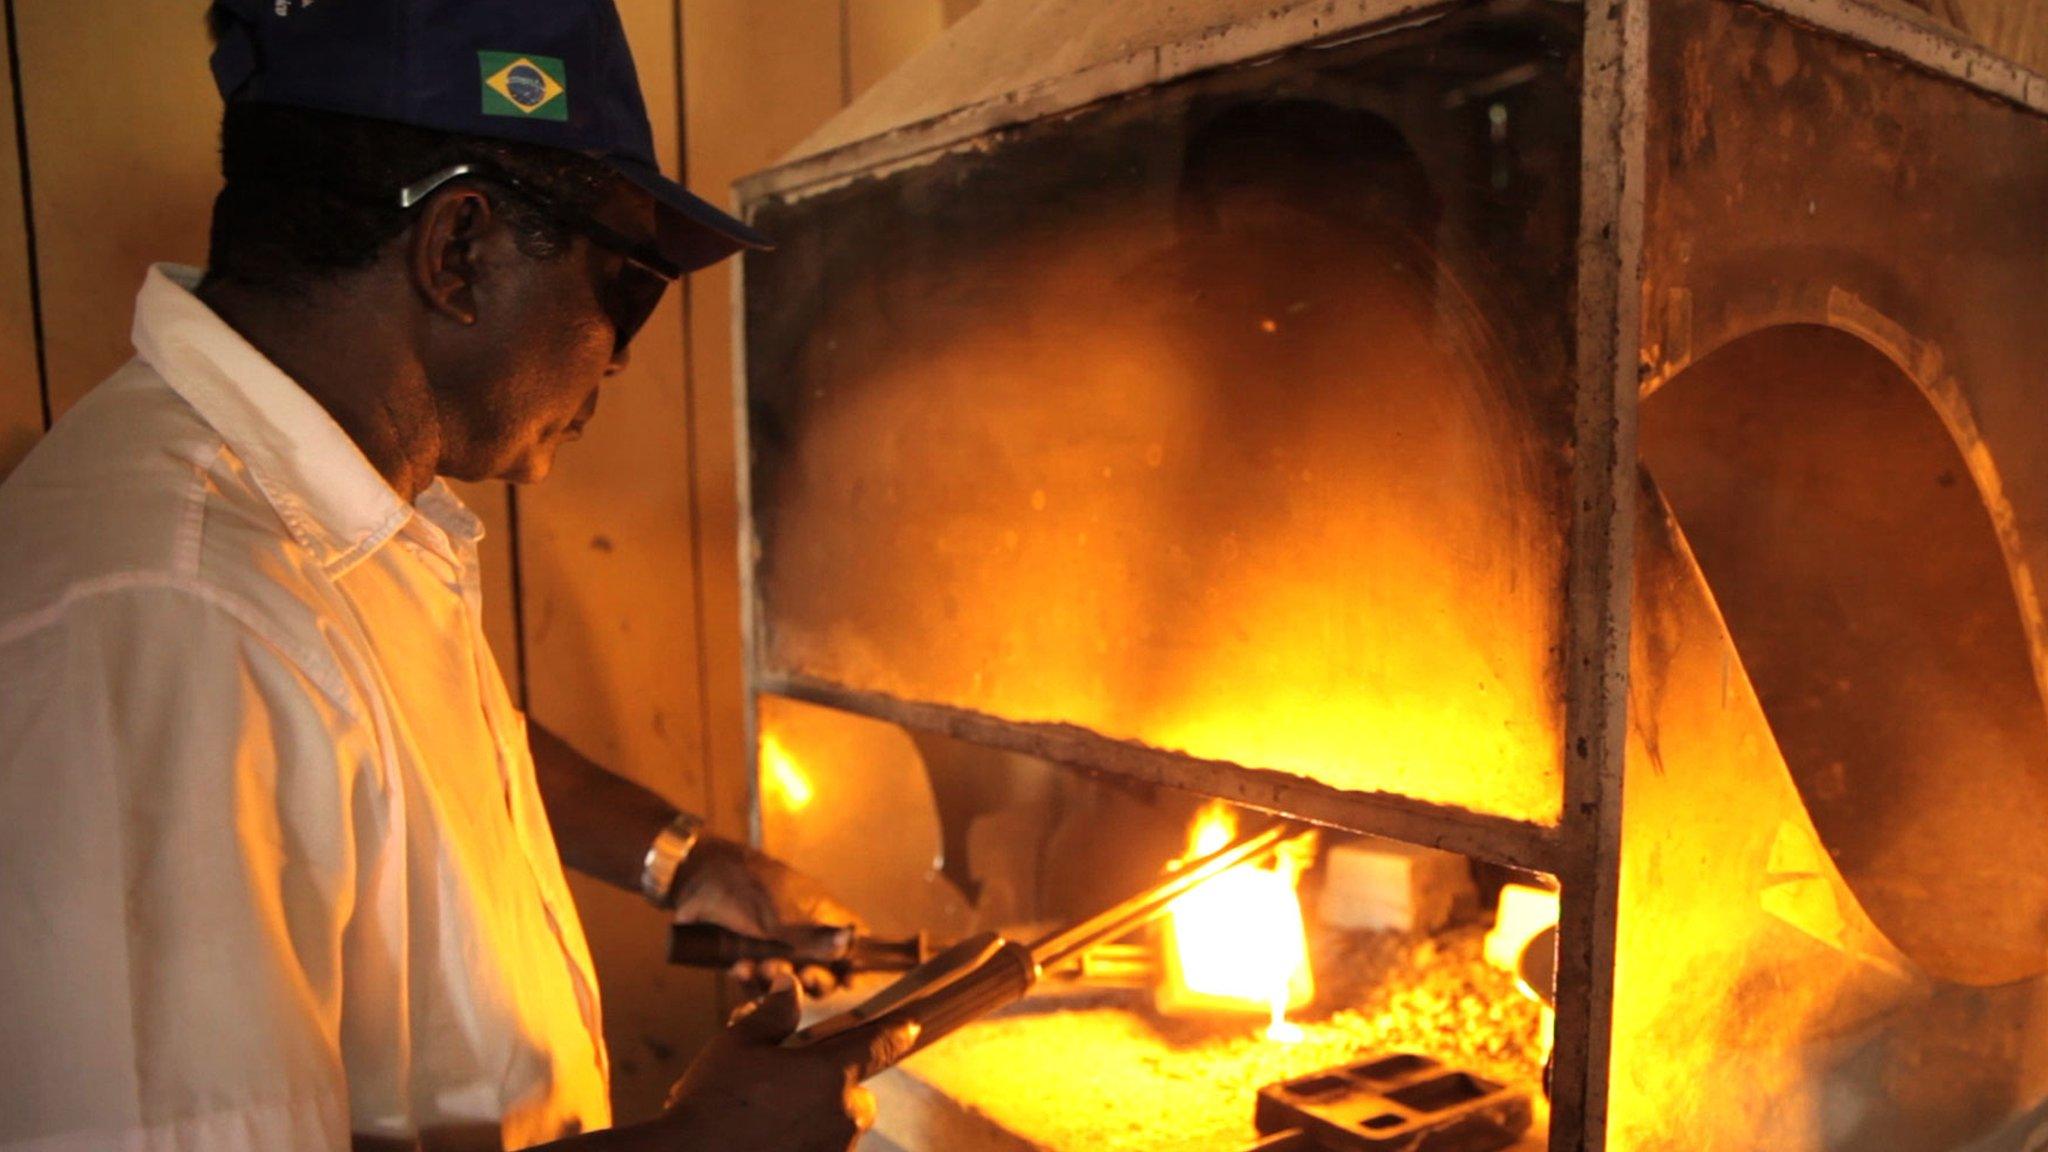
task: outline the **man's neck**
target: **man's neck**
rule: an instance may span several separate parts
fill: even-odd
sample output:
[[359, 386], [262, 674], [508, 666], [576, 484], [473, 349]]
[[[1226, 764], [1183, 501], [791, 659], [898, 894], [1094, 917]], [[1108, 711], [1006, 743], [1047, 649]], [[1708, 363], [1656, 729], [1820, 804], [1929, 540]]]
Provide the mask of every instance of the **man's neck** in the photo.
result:
[[196, 294], [215, 313], [321, 405], [397, 493], [409, 503], [434, 481], [442, 443], [438, 415], [419, 363], [406, 350], [391, 310], [380, 308], [375, 293], [322, 288], [306, 298], [289, 300], [224, 282], [208, 280]]

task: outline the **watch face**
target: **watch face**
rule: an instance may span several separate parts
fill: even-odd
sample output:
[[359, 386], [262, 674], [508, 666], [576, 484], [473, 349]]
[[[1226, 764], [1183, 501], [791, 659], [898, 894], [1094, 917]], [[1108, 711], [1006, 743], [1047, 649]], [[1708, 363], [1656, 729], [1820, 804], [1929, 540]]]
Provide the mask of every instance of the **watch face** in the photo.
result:
[[648, 900], [665, 909], [674, 906], [675, 890], [680, 866], [697, 841], [703, 821], [687, 814], [680, 814], [656, 836], [645, 857], [640, 885], [642, 893]]

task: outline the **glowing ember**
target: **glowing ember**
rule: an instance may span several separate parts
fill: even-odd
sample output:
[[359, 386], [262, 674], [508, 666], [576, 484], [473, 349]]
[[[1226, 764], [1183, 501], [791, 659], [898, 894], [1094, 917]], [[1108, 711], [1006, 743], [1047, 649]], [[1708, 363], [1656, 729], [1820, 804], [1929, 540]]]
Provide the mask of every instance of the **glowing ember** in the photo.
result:
[[813, 784], [788, 751], [773, 734], [763, 734], [760, 743], [760, 760], [764, 790], [783, 810], [792, 813], [801, 811], [812, 802], [815, 792]]
[[[1271, 1016], [1268, 1038], [1285, 1043], [1299, 1040], [1301, 1030], [1286, 1021], [1286, 1011], [1310, 1001], [1314, 991], [1297, 888], [1303, 862], [1296, 853], [1282, 851], [1270, 866], [1244, 865], [1219, 875], [1175, 902], [1165, 932], [1166, 982], [1159, 999], [1164, 1011], [1268, 1011]], [[1204, 810], [1190, 833], [1188, 860], [1207, 855], [1229, 844], [1236, 832], [1235, 816], [1219, 803]]]

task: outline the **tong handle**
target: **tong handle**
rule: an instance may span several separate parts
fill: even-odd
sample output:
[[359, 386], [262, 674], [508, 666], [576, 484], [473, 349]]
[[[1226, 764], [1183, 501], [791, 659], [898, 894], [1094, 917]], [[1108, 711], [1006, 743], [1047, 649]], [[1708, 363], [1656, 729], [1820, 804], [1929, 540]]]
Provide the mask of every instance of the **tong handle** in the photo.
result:
[[923, 932], [904, 938], [880, 938], [849, 930], [841, 930], [829, 956], [803, 952], [787, 941], [749, 936], [707, 923], [675, 924], [671, 929], [668, 958], [671, 964], [722, 970], [742, 961], [778, 959], [798, 964], [817, 964], [831, 969], [843, 982], [851, 973], [873, 971], [909, 971], [932, 957], [932, 944]]
[[786, 942], [749, 936], [709, 924], [680, 924], [672, 926], [668, 958], [671, 964], [703, 968], [724, 969], [742, 961], [772, 959], [791, 959], [795, 950]]
[[[919, 1024], [918, 1038], [905, 1055], [916, 1052], [975, 1020], [1022, 998], [1038, 980], [1039, 968], [1028, 948], [994, 933], [985, 933], [965, 940], [908, 973], [859, 1006], [798, 1031], [785, 1042], [785, 1047], [806, 1047], [856, 1029], [909, 1018]], [[882, 1069], [869, 1069], [870, 1076]]]

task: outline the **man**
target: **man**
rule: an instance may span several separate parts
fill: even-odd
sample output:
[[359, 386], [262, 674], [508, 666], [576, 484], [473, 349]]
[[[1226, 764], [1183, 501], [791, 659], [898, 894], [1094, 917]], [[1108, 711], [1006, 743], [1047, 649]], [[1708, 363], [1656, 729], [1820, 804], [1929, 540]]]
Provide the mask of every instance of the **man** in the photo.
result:
[[560, 863], [755, 936], [831, 934], [848, 918], [787, 869], [708, 835], [653, 795], [596, 767], [514, 709], [479, 632], [477, 522], [438, 478], [540, 480], [581, 428], [669, 280], [764, 240], [658, 175], [637, 81], [611, 0], [224, 0], [213, 7], [214, 71], [227, 104], [208, 273], [153, 268], [135, 305], [135, 359], [77, 405], [0, 489], [0, 801], [12, 825], [0, 854], [0, 1146], [15, 1149], [494, 1148], [844, 1149], [872, 1109], [856, 1082], [909, 1045], [908, 1026], [823, 1049], [783, 1049], [799, 1005], [786, 975], [689, 1069], [661, 1120], [611, 1131], [596, 984]]

